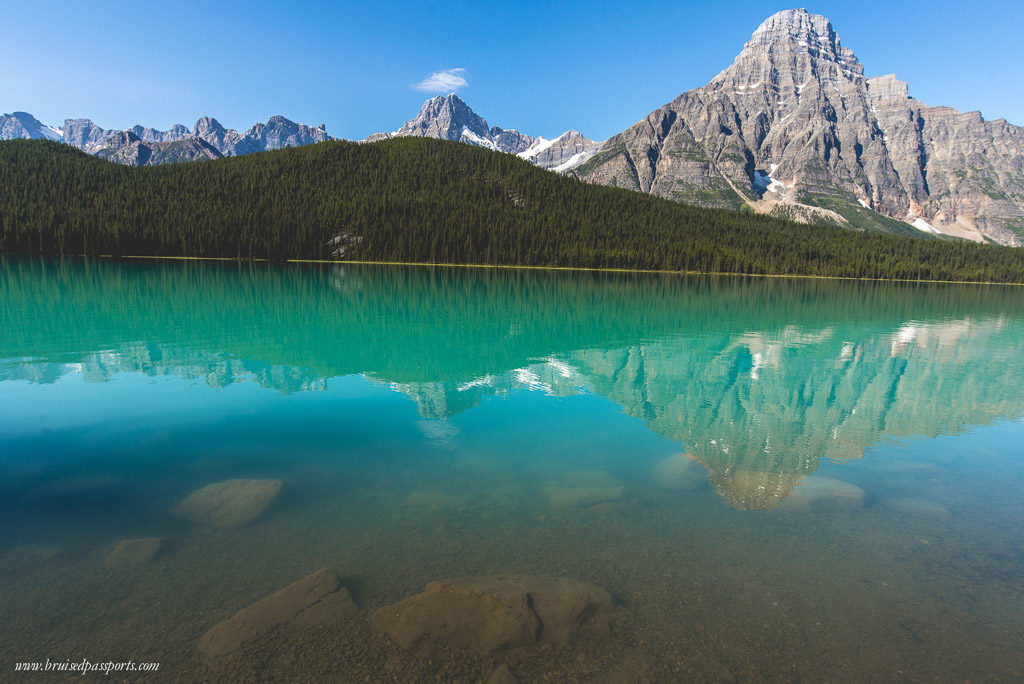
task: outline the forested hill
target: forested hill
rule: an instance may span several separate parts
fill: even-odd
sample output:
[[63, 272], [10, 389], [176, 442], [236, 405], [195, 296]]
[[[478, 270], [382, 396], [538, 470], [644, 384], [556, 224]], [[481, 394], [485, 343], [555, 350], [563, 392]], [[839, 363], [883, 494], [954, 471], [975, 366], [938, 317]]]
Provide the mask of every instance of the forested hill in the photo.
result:
[[350, 259], [413, 262], [602, 267], [719, 272], [1015, 282], [1024, 282], [1024, 250], [802, 225], [758, 215], [696, 208], [629, 191], [587, 184], [543, 170], [510, 155], [448, 141], [404, 138], [368, 144], [332, 142], [226, 159], [143, 168], [127, 167], [96, 159], [66, 145], [40, 140], [0, 141], [0, 252], [13, 253], [226, 257], [286, 259]]

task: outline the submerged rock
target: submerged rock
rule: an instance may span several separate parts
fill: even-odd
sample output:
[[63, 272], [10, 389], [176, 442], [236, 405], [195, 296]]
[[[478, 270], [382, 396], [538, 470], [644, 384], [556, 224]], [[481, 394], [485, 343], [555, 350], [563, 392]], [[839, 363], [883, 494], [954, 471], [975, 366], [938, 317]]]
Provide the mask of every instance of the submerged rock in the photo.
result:
[[502, 664], [492, 672], [486, 680], [486, 684], [519, 684], [519, 680], [511, 671], [507, 664]]
[[770, 510], [775, 508], [787, 498], [802, 478], [797, 473], [748, 470], [740, 469], [709, 472], [709, 480], [717, 492], [733, 507], [739, 510]]
[[141, 538], [139, 539], [127, 539], [120, 541], [114, 549], [105, 559], [104, 566], [109, 569], [133, 568], [147, 564], [155, 557], [162, 547], [162, 538]]
[[421, 655], [430, 655], [439, 647], [461, 648], [483, 653], [532, 645], [544, 641], [566, 646], [587, 633], [608, 633], [612, 600], [607, 592], [586, 581], [542, 576], [493, 576], [463, 578], [433, 582], [422, 593], [381, 609], [373, 617], [374, 628], [390, 637], [398, 646]]
[[864, 490], [854, 485], [838, 480], [821, 476], [811, 476], [794, 487], [791, 494], [779, 505], [777, 509], [798, 512], [842, 511], [862, 508], [866, 496]]
[[274, 631], [289, 629], [301, 629], [326, 624], [353, 616], [359, 611], [347, 589], [341, 586], [337, 572], [329, 570], [321, 570], [251, 605], [210, 629], [199, 642], [198, 650], [208, 657], [222, 656], [237, 650], [255, 639]]
[[652, 470], [653, 479], [661, 488], [671, 491], [683, 491], [696, 489], [707, 482], [707, 470], [697, 462], [689, 458], [682, 452], [669, 457], [656, 464]]
[[284, 485], [283, 480], [231, 479], [223, 482], [213, 483], [194, 492], [178, 505], [174, 511], [177, 516], [214, 527], [228, 529], [236, 528], [249, 522], [261, 515], [279, 495]]
[[916, 498], [894, 498], [883, 502], [885, 507], [898, 512], [910, 515], [927, 517], [942, 521], [948, 521], [952, 519], [952, 515], [948, 508], [932, 501]]
[[617, 485], [617, 487], [551, 487], [547, 489], [549, 500], [549, 504], [552, 509], [567, 509], [593, 506], [599, 504], [617, 501], [621, 498], [625, 488]]

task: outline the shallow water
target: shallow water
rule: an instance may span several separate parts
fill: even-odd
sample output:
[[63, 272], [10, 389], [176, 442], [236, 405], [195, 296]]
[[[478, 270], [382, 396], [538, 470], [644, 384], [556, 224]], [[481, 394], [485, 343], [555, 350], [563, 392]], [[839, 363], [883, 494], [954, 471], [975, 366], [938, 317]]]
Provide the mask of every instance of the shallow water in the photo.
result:
[[[1018, 359], [1024, 334], [1024, 297], [1014, 288], [470, 269], [333, 266], [319, 267], [8, 259], [0, 262], [0, 661], [5, 679], [18, 661], [160, 661], [160, 672], [139, 680], [480, 680], [504, 662], [524, 681], [833, 680], [1021, 680], [1024, 672], [1024, 375]], [[610, 591], [616, 603], [611, 635], [484, 655], [453, 651], [428, 660], [406, 654], [372, 632], [365, 617], [444, 578], [511, 573], [555, 575], [587, 580]], [[364, 616], [345, 625], [270, 636], [228, 659], [208, 660], [195, 647], [210, 626], [321, 567], [337, 568]], [[288, 483], [280, 498], [258, 518], [234, 530], [210, 528], [171, 514], [192, 491], [231, 478], [275, 478]], [[121, 539], [162, 537], [161, 552], [137, 568], [107, 569], [104, 561]]]

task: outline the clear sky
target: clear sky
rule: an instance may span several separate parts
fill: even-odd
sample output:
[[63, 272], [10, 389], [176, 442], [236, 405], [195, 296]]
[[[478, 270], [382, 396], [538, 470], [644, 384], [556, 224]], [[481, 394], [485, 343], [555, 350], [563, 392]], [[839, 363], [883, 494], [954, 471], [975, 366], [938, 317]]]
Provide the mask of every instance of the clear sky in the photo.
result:
[[[768, 2], [631, 2], [592, 0], [584, 2], [506, 3], [418, 0], [395, 2], [164, 1], [17, 2], [4, 0], [0, 32], [0, 112], [25, 110], [58, 127], [64, 118], [87, 117], [108, 128], [125, 128], [138, 123], [165, 129], [177, 121], [191, 127], [199, 116], [212, 115], [226, 126], [243, 129], [276, 113], [313, 126], [324, 122], [330, 135], [358, 139], [377, 131], [392, 131], [414, 115], [428, 94], [414, 87], [432, 75], [438, 89], [465, 82], [457, 91], [488, 123], [550, 138], [572, 127], [597, 140], [622, 130], [686, 90], [702, 85], [731, 63], [758, 24], [775, 11], [795, 6]], [[806, 9], [829, 17], [844, 43], [856, 52], [869, 76], [893, 73], [910, 84], [910, 94], [928, 104], [981, 110], [985, 117], [1024, 125], [1024, 58], [1021, 50], [1024, 2], [888, 1], [809, 2]]]

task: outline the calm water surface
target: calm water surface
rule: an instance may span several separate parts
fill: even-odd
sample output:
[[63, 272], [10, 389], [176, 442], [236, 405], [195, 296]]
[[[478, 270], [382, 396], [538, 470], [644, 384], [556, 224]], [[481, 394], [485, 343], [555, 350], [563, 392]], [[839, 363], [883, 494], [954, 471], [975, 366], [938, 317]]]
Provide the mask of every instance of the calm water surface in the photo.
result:
[[[272, 267], [187, 263], [124, 263], [7, 259], [0, 266], [0, 680], [12, 676], [14, 661], [82, 659], [161, 662], [156, 680], [481, 680], [504, 662], [524, 681], [978, 680], [1021, 681], [1024, 673], [1024, 290], [1011, 288], [397, 267]], [[210, 626], [321, 567], [336, 568], [365, 614], [416, 593], [434, 579], [523, 572], [585, 579], [610, 591], [616, 604], [612, 635], [488, 656], [457, 653], [420, 661], [375, 636], [363, 618], [345, 626], [268, 638], [236, 657], [208, 662], [195, 647]], [[288, 487], [263, 515], [237, 530], [212, 529], [173, 516], [173, 508], [193, 491], [230, 478], [280, 478]], [[107, 569], [103, 563], [120, 539], [162, 537], [160, 554], [136, 568]]]

